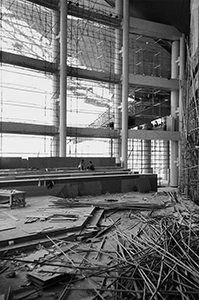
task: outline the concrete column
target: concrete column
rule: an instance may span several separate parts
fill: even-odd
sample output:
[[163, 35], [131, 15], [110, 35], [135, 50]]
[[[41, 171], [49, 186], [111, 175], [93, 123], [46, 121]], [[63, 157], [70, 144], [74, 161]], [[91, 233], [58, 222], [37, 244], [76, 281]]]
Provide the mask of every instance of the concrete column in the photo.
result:
[[[122, 92], [122, 87], [121, 83], [117, 83], [119, 84], [115, 84], [114, 91], [114, 129], [115, 129], [119, 131], [121, 130], [121, 111], [120, 106], [121, 108]], [[120, 28], [116, 28], [115, 31], [115, 61], [114, 65], [115, 69], [115, 74], [117, 74], [121, 75], [122, 71], [122, 58], [121, 54], [122, 44], [122, 32]], [[118, 138], [114, 140], [114, 156], [116, 160], [116, 164], [120, 166], [121, 148], [121, 138]], [[123, 13], [123, 0], [116, 0], [115, 7], [115, 13], [120, 17], [122, 17]]]
[[110, 157], [113, 157], [113, 139], [111, 137], [110, 142]]
[[[60, 23], [59, 19], [60, 17], [59, 12], [54, 10], [53, 12], [52, 19], [52, 26], [53, 30], [52, 35], [53, 33], [52, 40], [52, 47], [53, 51], [52, 56], [53, 61], [56, 65], [58, 70], [60, 58], [60, 46], [59, 39]], [[59, 71], [55, 72], [57, 73], [53, 73], [52, 92], [53, 92], [52, 99], [53, 103], [52, 104], [53, 124], [57, 130], [58, 133], [59, 128], [59, 106], [60, 86], [60, 78]], [[54, 156], [59, 156], [59, 138], [58, 134], [53, 138], [52, 144], [52, 148], [51, 155]]]
[[66, 63], [67, 55], [67, 1], [65, 0], [60, 0], [60, 157], [65, 157], [66, 155], [66, 107], [67, 87], [67, 61]]
[[121, 135], [122, 141], [122, 150], [121, 167], [127, 168], [128, 143], [128, 96], [129, 90], [128, 92], [129, 84], [129, 0], [125, 0], [124, 2], [123, 0], [123, 53], [122, 78], [122, 132], [121, 130], [122, 136]]
[[131, 162], [130, 167], [133, 171], [134, 167], [134, 160], [136, 156], [135, 154], [134, 147], [134, 141], [132, 138], [130, 141], [131, 145], [131, 150], [130, 148], [131, 153], [130, 158], [131, 158], [130, 160]]
[[143, 150], [142, 155], [142, 163], [143, 167], [142, 169], [142, 173], [152, 173], [151, 164], [151, 140], [143, 140], [142, 143]]
[[[175, 187], [179, 186], [178, 185], [178, 142], [176, 141], [171, 141], [170, 144], [171, 145], [170, 149], [171, 153], [170, 158], [170, 186]], [[171, 65], [171, 78], [173, 79], [177, 79], [178, 77], [178, 60], [179, 42], [175, 40], [172, 44]], [[176, 90], [171, 92], [171, 118], [172, 116], [174, 130], [176, 130], [178, 126], [177, 121], [177, 115], [176, 113], [178, 108], [179, 102], [179, 92], [180, 91]]]
[[162, 173], [162, 177], [164, 180], [168, 180], [169, 181], [168, 175], [169, 165], [169, 143], [170, 142], [162, 140], [164, 141], [161, 142], [163, 143], [162, 146], [163, 149], [162, 150], [163, 154], [162, 152], [163, 159], [162, 164], [163, 168]]
[[[185, 38], [184, 33], [180, 39], [180, 54], [179, 69], [180, 67], [179, 74], [180, 85], [179, 94], [179, 129], [181, 135], [183, 132], [183, 114], [184, 116], [183, 109], [183, 98], [184, 80], [185, 62]], [[181, 176], [183, 172], [182, 170], [181, 159], [179, 161], [179, 176], [181, 179]], [[182, 146], [180, 141], [179, 144], [179, 154], [178, 152], [179, 157], [182, 157]], [[179, 182], [180, 188], [184, 185]], [[180, 181], [182, 180], [178, 180]]]
[[179, 131], [182, 132], [182, 128], [183, 110], [183, 96], [184, 80], [185, 62], [185, 38], [183, 34], [180, 40], [180, 51], [179, 72], [180, 87], [179, 92]]

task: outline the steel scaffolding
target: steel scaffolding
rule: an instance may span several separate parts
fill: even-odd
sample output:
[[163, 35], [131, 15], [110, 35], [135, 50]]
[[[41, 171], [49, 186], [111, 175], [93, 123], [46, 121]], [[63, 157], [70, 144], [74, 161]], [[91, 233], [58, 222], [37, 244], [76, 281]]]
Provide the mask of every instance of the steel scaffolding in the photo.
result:
[[[114, 5], [115, 1], [92, 1], [82, 0], [75, 3], [67, 0], [68, 15], [67, 20], [67, 100], [66, 106], [67, 126], [74, 129], [72, 137], [68, 135], [66, 143], [68, 156], [78, 156], [84, 153], [88, 156], [99, 156], [121, 154], [113, 147], [121, 147], [120, 143], [116, 146], [116, 139], [112, 138], [112, 130], [121, 131], [121, 54], [122, 28], [121, 24], [122, 16], [116, 10]], [[20, 59], [21, 65], [8, 64], [2, 63], [1, 68], [2, 75], [1, 114], [1, 121], [54, 126], [55, 132], [59, 132], [60, 105], [59, 98], [59, 65], [60, 16], [58, 7], [49, 4], [47, 8], [27, 0], [3, 0], [1, 5], [2, 11], [2, 21], [1, 36], [3, 41], [1, 49], [9, 59], [11, 54], [15, 54]], [[129, 73], [160, 78], [171, 78], [171, 41], [129, 32]], [[159, 88], [148, 88], [137, 85], [130, 85], [128, 99], [128, 129], [137, 130], [141, 127], [153, 130], [163, 129], [166, 118], [170, 113], [170, 92]], [[167, 178], [169, 154], [168, 143], [164, 141], [134, 140], [129, 140], [129, 149], [128, 166], [133, 170], [140, 172], [151, 172], [158, 173], [160, 178]], [[38, 137], [30, 135], [5, 134], [1, 133], [1, 155], [28, 155], [46, 156], [57, 155], [58, 141], [57, 135], [49, 136], [45, 134]], [[105, 138], [94, 137], [83, 138], [74, 133], [79, 128], [108, 129], [111, 133]], [[34, 59], [37, 69], [24, 67], [24, 59]], [[22, 141], [14, 150], [8, 140], [18, 138]], [[89, 77], [88, 71], [93, 73], [93, 78]], [[34, 140], [34, 147], [29, 141]]]

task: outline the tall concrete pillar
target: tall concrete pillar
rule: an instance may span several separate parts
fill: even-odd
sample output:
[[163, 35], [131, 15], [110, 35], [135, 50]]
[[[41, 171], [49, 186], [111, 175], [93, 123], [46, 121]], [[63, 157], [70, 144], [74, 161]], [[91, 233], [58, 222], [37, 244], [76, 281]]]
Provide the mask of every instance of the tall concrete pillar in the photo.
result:
[[[183, 114], [184, 116], [183, 109], [183, 96], [184, 80], [185, 62], [185, 38], [183, 34], [182, 37], [180, 39], [180, 61], [179, 68], [180, 66], [179, 75], [180, 82], [179, 97], [179, 129], [181, 135], [183, 132]], [[180, 159], [179, 162], [179, 174], [182, 174], [181, 161]], [[181, 146], [181, 142], [179, 142], [179, 157], [181, 157], [181, 151], [182, 147]]]
[[143, 150], [142, 153], [142, 164], [143, 168], [142, 169], [142, 173], [152, 173], [151, 164], [151, 140], [143, 140], [142, 143]]
[[162, 143], [162, 155], [163, 159], [162, 164], [162, 178], [165, 180], [169, 180], [168, 176], [169, 164], [169, 151], [170, 147], [169, 146], [169, 142], [163, 140]]
[[[51, 155], [54, 156], [59, 156], [59, 137], [58, 133], [59, 129], [59, 106], [60, 86], [60, 75], [58, 70], [57, 72], [53, 74], [53, 79], [52, 90], [53, 94], [52, 99], [53, 103], [52, 104], [52, 114], [53, 124], [55, 127], [57, 131], [57, 133], [54, 137], [52, 142], [52, 146]], [[60, 44], [59, 40], [60, 24], [60, 16], [59, 11], [54, 10], [53, 12], [52, 19], [53, 36], [52, 37], [52, 44], [53, 54], [52, 52], [53, 59], [53, 63], [55, 63], [57, 67], [57, 71], [59, 67], [60, 55]]]
[[[175, 187], [179, 186], [178, 185], [178, 142], [176, 141], [171, 141], [170, 144], [171, 145], [170, 150], [171, 151], [170, 156], [170, 186]], [[175, 40], [172, 44], [171, 65], [171, 78], [173, 79], [177, 79], [179, 74], [178, 69], [178, 59], [179, 53], [178, 55], [179, 47], [179, 42]], [[177, 112], [179, 104], [179, 92], [180, 91], [176, 90], [171, 92], [171, 118], [172, 116], [174, 130], [178, 129], [177, 118]]]
[[133, 171], [134, 167], [134, 160], [136, 156], [135, 154], [134, 147], [134, 139], [131, 139], [130, 142], [131, 145], [130, 150], [131, 151], [130, 156], [131, 159], [130, 160], [131, 164], [130, 162], [130, 167]]
[[122, 145], [122, 150], [121, 167], [127, 168], [128, 145], [128, 96], [129, 90], [128, 92], [129, 86], [129, 0], [125, 0], [124, 2], [123, 0], [123, 53], [122, 78], [122, 129], [121, 133]]
[[[121, 108], [122, 94], [122, 87], [121, 83], [117, 83], [119, 84], [115, 84], [114, 93], [114, 129], [118, 130], [119, 132], [121, 129], [121, 111], [120, 106]], [[117, 74], [121, 75], [122, 71], [122, 58], [121, 54], [122, 44], [122, 33], [120, 28], [116, 28], [115, 31], [115, 61], [114, 65], [115, 69], [115, 74]], [[121, 149], [121, 139], [120, 137], [114, 140], [114, 155], [116, 162], [117, 165], [120, 165]], [[115, 13], [120, 17], [122, 17], [123, 13], [123, 0], [116, 0], [115, 7]]]
[[66, 117], [67, 85], [67, 33], [67, 1], [65, 0], [60, 0], [60, 157], [65, 157], [66, 155]]

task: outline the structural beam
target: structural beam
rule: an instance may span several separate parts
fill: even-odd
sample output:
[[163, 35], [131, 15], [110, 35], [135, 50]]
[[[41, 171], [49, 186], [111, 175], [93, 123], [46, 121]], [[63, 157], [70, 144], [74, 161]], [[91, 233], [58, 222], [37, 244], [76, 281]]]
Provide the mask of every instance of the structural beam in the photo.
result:
[[0, 62], [2, 63], [14, 65], [21, 67], [27, 68], [44, 72], [54, 73], [57, 69], [57, 65], [54, 63], [49, 62], [44, 60], [40, 60], [28, 57], [21, 55], [11, 53], [3, 51], [0, 51]]
[[150, 37], [159, 38], [168, 40], [172, 41], [180, 39], [181, 35], [181, 34], [175, 27], [168, 25], [166, 25], [142, 19], [130, 17], [130, 27], [129, 29], [130, 33], [142, 35]]
[[[142, 34], [146, 36], [159, 38], [169, 40], [177, 40], [181, 37], [181, 33], [175, 28], [173, 26], [167, 25], [162, 24], [137, 18], [131, 17], [130, 20], [130, 33], [133, 33]], [[100, 23], [100, 20], [106, 23], [102, 23], [110, 26], [111, 22], [113, 26], [117, 26], [118, 24], [118, 20], [114, 18], [115, 16], [112, 17], [108, 16], [104, 16], [101, 14], [91, 14], [89, 10], [85, 12], [86, 11], [81, 9], [83, 8], [73, 5], [69, 4], [71, 5], [68, 5], [68, 14], [78, 17], [84, 18], [84, 17], [97, 22]], [[29, 2], [33, 3], [52, 9], [58, 10], [58, 5], [59, 1], [57, 0], [28, 0]]]
[[171, 91], [180, 89], [179, 88], [179, 81], [176, 79], [171, 79], [156, 77], [151, 76], [147, 76], [132, 74], [133, 73], [129, 74], [129, 84], [142, 87], [149, 87], [153, 88], [166, 90]]
[[[55, 126], [47, 125], [42, 125], [25, 123], [9, 122], [0, 122], [0, 126], [2, 134], [14, 134], [35, 135], [39, 135], [37, 136], [43, 135], [52, 136], [52, 137], [58, 133]], [[151, 130], [128, 130], [128, 135], [130, 139], [156, 140], [175, 141], [180, 141], [180, 133], [177, 131], [173, 131]], [[67, 135], [71, 137], [93, 138], [94, 135], [96, 139], [97, 138], [110, 138], [114, 139], [119, 137], [119, 131], [115, 130], [95, 128], [85, 128], [71, 127], [67, 127]]]
[[45, 7], [51, 9], [58, 10], [59, 0], [28, 0], [29, 2]]
[[99, 138], [110, 138], [114, 139], [119, 137], [120, 134], [118, 130], [103, 129], [97, 128], [85, 128], [71, 127], [67, 127], [67, 135], [71, 137], [81, 137], [94, 138], [92, 137]]
[[[105, 25], [114, 27], [119, 27], [120, 25], [120, 16], [115, 14], [116, 15], [106, 13], [106, 14], [99, 13], [96, 11], [92, 11], [88, 9], [83, 8], [75, 3], [71, 1], [72, 2], [67, 4], [68, 15], [70, 15], [76, 17], [78, 17]], [[58, 10], [59, 8], [59, 0], [28, 0], [29, 2], [37, 4], [53, 10]]]
[[[40, 135], [47, 136], [51, 136], [53, 137], [58, 134], [58, 130], [56, 126], [50, 125], [41, 125], [28, 123], [6, 122], [0, 122], [1, 133], [4, 134], [18, 134], [29, 135], [42, 136]], [[119, 131], [115, 130], [95, 128], [83, 128], [71, 127], [67, 127], [67, 135], [71, 137], [80, 137], [93, 138], [94, 135], [96, 139], [97, 138], [110, 138], [114, 139], [119, 137]]]
[[[14, 65], [44, 72], [54, 73], [58, 71], [58, 67], [56, 63], [52, 63], [47, 61], [44, 61], [16, 54], [10, 53], [4, 51], [0, 51], [0, 62], [2, 63]], [[179, 89], [179, 83], [177, 79], [169, 79], [149, 76], [137, 75], [133, 74], [129, 74], [129, 84], [137, 86], [137, 85], [145, 87], [151, 87], [158, 88], [166, 90], [171, 91]], [[104, 72], [92, 71], [84, 69], [67, 66], [67, 76], [69, 76], [91, 80], [113, 83], [121, 83], [121, 75], [116, 73], [111, 75]]]
[[[59, 71], [58, 64], [32, 58], [23, 56], [21, 55], [10, 53], [4, 51], [0, 51], [0, 62], [3, 63], [31, 69], [54, 74], [55, 73]], [[69, 76], [86, 79], [90, 80], [94, 80], [104, 82], [115, 83], [119, 83], [121, 79], [121, 75], [117, 74], [111, 74], [103, 72], [93, 71], [88, 70], [84, 69], [67, 66], [67, 76]]]
[[104, 82], [115, 83], [119, 83], [121, 80], [121, 75], [117, 74], [111, 74], [103, 72], [93, 71], [88, 70], [79, 68], [69, 67], [68, 65], [67, 70], [67, 72], [68, 76], [69, 76], [86, 79], [90, 80], [94, 80]]
[[4, 134], [14, 134], [33, 135], [38, 136], [42, 135], [47, 136], [53, 136], [56, 134], [57, 134], [56, 128], [55, 126], [47, 125], [42, 125], [26, 123], [8, 122], [0, 122], [1, 133]]
[[128, 134], [129, 138], [129, 139], [133, 139], [150, 140], [157, 140], [174, 141], [179, 141], [180, 139], [180, 133], [177, 131], [171, 131], [153, 130], [129, 130]]
[[78, 17], [95, 22], [101, 24], [108, 26], [115, 27], [113, 28], [120, 27], [121, 25], [121, 20], [120, 15], [115, 14], [111, 13], [111, 14], [104, 11], [104, 13], [103, 14], [93, 10], [86, 9], [76, 5], [76, 3], [74, 4], [72, 3], [68, 5], [68, 14], [75, 17]]

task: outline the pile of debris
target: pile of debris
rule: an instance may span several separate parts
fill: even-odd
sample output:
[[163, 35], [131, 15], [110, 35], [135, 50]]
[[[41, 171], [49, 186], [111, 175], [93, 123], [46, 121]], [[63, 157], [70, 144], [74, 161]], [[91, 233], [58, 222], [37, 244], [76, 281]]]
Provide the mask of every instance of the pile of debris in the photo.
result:
[[[29, 299], [40, 291], [44, 291], [53, 286], [59, 287], [59, 293], [56, 299], [83, 299], [87, 300], [106, 299], [183, 299], [199, 299], [198, 285], [199, 281], [199, 263], [198, 222], [199, 218], [198, 209], [193, 204], [190, 206], [175, 194], [164, 194], [166, 200], [163, 207], [160, 203], [158, 211], [153, 204], [147, 203], [144, 209], [144, 203], [133, 210], [133, 204], [121, 211], [121, 204], [117, 208], [115, 201], [111, 211], [105, 207], [98, 208], [100, 213], [93, 223], [87, 224], [87, 232], [90, 228], [93, 235], [86, 235], [84, 230], [65, 239], [61, 239], [54, 237], [46, 236], [51, 243], [51, 247], [46, 248], [42, 246], [36, 251], [27, 256], [21, 255], [12, 257], [8, 256], [1, 257], [1, 261], [10, 261], [26, 268], [26, 278], [27, 284], [32, 286], [33, 290], [21, 298], [12, 299]], [[59, 201], [58, 205], [66, 205], [66, 201]]]

